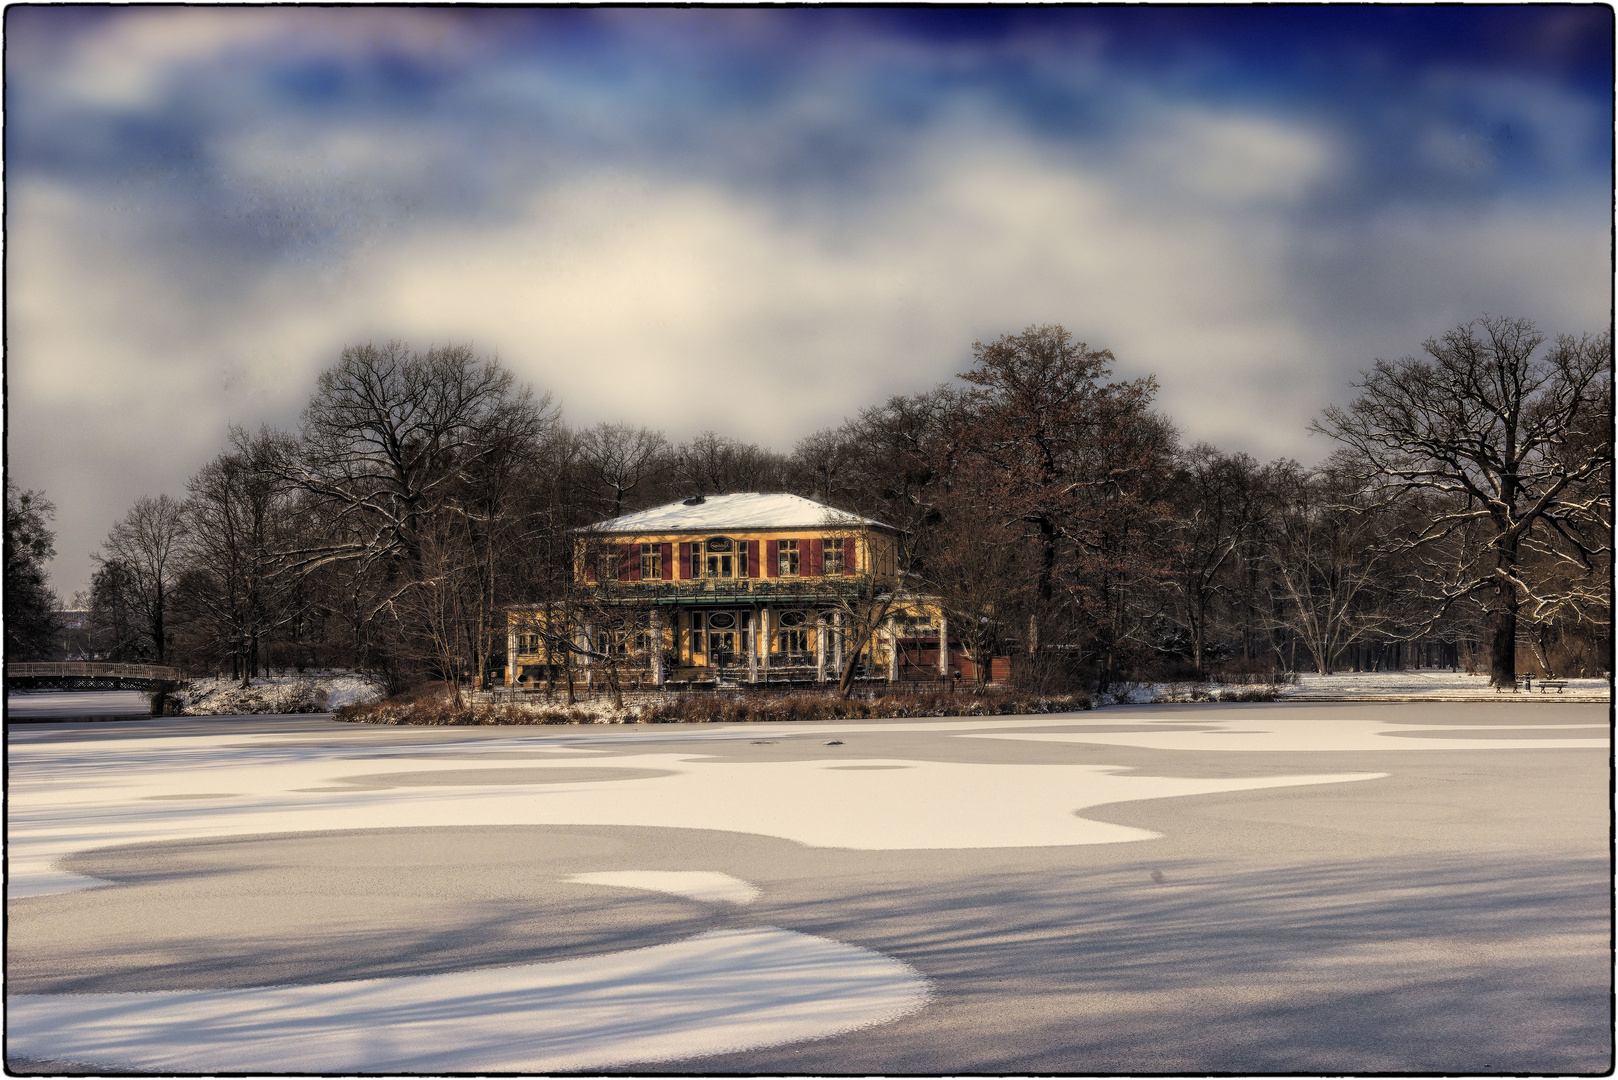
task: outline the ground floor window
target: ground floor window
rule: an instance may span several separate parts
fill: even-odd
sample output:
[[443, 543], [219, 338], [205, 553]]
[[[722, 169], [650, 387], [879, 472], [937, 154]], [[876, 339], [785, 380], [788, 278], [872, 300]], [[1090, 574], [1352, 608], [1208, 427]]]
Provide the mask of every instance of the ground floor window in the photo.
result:
[[692, 657], [705, 656], [709, 666], [726, 666], [745, 662], [752, 640], [750, 631], [746, 625], [746, 616], [731, 611], [716, 611], [707, 613], [695, 612], [691, 613]]

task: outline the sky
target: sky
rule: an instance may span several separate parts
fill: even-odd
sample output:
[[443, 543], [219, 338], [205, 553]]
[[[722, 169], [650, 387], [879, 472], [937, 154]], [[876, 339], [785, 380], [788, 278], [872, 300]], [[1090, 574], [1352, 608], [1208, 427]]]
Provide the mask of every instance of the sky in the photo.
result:
[[1116, 355], [1119, 378], [1153, 374], [1183, 441], [1314, 463], [1331, 450], [1306, 428], [1325, 405], [1350, 401], [1356, 373], [1481, 314], [1528, 316], [1548, 332], [1606, 330], [1612, 319], [1613, 11], [1608, 6], [1380, 6], [682, 9], [9, 7], [5, 13], [6, 441], [9, 476], [57, 504], [54, 586], [65, 602], [89, 580], [94, 548], [139, 495], [184, 495], [187, 479], [223, 448], [229, 425], [294, 427], [318, 375], [349, 344], [397, 339], [416, 346], [469, 342], [560, 402], [570, 424], [629, 420], [682, 440], [709, 429], [780, 450], [893, 394], [922, 391], [970, 367], [973, 343], [1050, 322]]

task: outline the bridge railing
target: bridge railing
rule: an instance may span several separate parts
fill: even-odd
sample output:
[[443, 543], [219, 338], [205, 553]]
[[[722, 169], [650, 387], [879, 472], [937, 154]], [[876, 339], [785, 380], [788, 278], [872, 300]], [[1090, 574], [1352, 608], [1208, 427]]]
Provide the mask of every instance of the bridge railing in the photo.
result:
[[168, 666], [87, 662], [32, 662], [5, 664], [6, 679], [23, 678], [60, 678], [79, 677], [119, 679], [136, 679], [154, 681], [177, 681], [182, 677], [177, 670]]

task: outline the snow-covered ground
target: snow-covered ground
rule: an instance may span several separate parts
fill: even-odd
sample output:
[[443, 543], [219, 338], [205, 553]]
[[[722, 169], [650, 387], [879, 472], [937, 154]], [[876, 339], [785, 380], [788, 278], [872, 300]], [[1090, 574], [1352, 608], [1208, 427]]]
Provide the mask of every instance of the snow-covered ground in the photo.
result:
[[1407, 670], [1401, 671], [1335, 673], [1330, 675], [1299, 672], [1294, 683], [1275, 685], [1232, 685], [1180, 682], [1149, 684], [1119, 684], [1109, 693], [1097, 695], [1096, 705], [1165, 703], [1176, 704], [1215, 701], [1259, 700], [1254, 693], [1273, 694], [1276, 701], [1459, 701], [1463, 700], [1560, 701], [1610, 701], [1610, 685], [1603, 679], [1567, 679], [1565, 687], [1543, 690], [1536, 676], [1530, 691], [1496, 691], [1486, 676], [1441, 670]]
[[1610, 686], [1604, 679], [1569, 679], [1564, 690], [1541, 691], [1537, 677], [1531, 691], [1518, 693], [1508, 690], [1497, 693], [1485, 674], [1473, 675], [1436, 669], [1398, 671], [1319, 674], [1299, 673], [1297, 684], [1281, 687], [1281, 700], [1393, 700], [1414, 698], [1444, 700], [1507, 698], [1517, 700], [1610, 700]]
[[[598, 734], [549, 730], [461, 741], [404, 732], [334, 732], [327, 738], [241, 729], [223, 734], [64, 739], [60, 730], [16, 729], [9, 738], [8, 893], [13, 899], [94, 888], [105, 883], [56, 868], [71, 853], [135, 842], [430, 826], [613, 825], [756, 833], [816, 847], [874, 850], [1000, 848], [1132, 843], [1160, 834], [1080, 816], [1088, 806], [1220, 792], [1374, 782], [1387, 773], [1337, 770], [1300, 775], [1154, 776], [1102, 763], [998, 762], [999, 752], [948, 760], [823, 755], [746, 762], [666, 746], [670, 740], [750, 740], [756, 728], [720, 725], [682, 732], [619, 730], [607, 750]], [[747, 925], [647, 948], [547, 963], [313, 984], [129, 993], [18, 995], [8, 997], [7, 1054], [153, 1072], [547, 1072], [598, 1069], [774, 1045], [857, 1029], [914, 1012], [930, 1000], [928, 982], [908, 965], [872, 950], [777, 927]], [[906, 722], [905, 729], [970, 740], [1026, 740], [1196, 751], [1519, 752], [1537, 747], [1606, 749], [1605, 723], [1569, 723], [1530, 737], [1501, 736], [1501, 725], [1411, 722], [1410, 715], [1263, 706], [1244, 710], [1132, 710], [1126, 726], [1108, 711], [1020, 718], [976, 718]], [[661, 891], [727, 906], [752, 903], [760, 889], [724, 872], [605, 868], [568, 879], [597, 885]], [[824, 737], [874, 731], [870, 722], [783, 726]], [[513, 767], [534, 770], [534, 784], [512, 783]], [[399, 780], [404, 757], [418, 783]]]
[[379, 700], [383, 695], [382, 690], [362, 675], [350, 672], [324, 672], [253, 679], [250, 687], [242, 689], [238, 680], [227, 677], [206, 677], [190, 680], [182, 697], [184, 713], [188, 715], [242, 715], [268, 713], [299, 713], [332, 711], [345, 705]]

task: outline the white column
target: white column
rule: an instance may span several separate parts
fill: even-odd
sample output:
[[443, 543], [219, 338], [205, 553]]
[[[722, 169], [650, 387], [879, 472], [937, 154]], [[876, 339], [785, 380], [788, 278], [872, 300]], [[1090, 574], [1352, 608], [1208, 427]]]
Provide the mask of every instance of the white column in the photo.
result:
[[886, 623], [886, 631], [889, 655], [888, 660], [888, 682], [898, 682], [899, 668], [897, 642], [894, 617], [890, 616]]
[[663, 638], [661, 613], [655, 606], [650, 613], [650, 642], [652, 653], [652, 667], [655, 686], [663, 687], [665, 678], [663, 659]]
[[515, 685], [517, 677], [518, 666], [516, 661], [518, 636], [512, 623], [508, 620], [507, 662], [506, 669], [505, 684], [508, 689]]
[[758, 683], [758, 645], [757, 620], [756, 613], [750, 610], [747, 617], [748, 627], [749, 681], [753, 683]]
[[947, 679], [949, 675], [949, 658], [948, 627], [947, 618], [941, 610], [938, 621], [939, 651], [939, 669], [940, 677]]
[[816, 647], [816, 656], [817, 682], [826, 683], [826, 639], [827, 629], [822, 613], [816, 613]]
[[838, 611], [833, 614], [834, 660], [834, 665], [840, 676], [844, 666], [844, 636], [842, 632], [842, 612]]
[[771, 664], [771, 633], [773, 621], [772, 609], [767, 606], [760, 611], [760, 664], [766, 675], [766, 682]]

